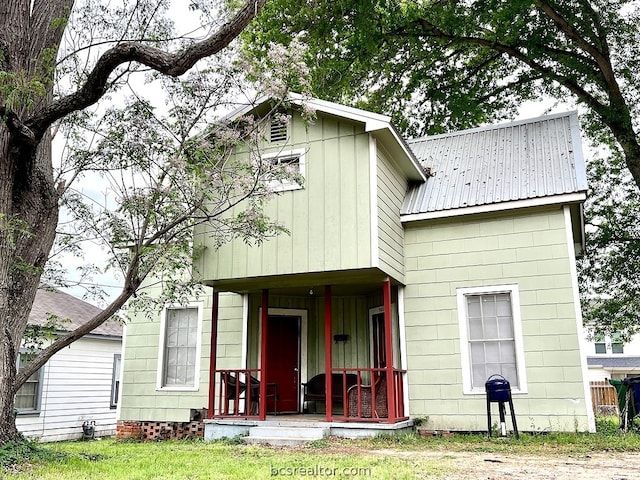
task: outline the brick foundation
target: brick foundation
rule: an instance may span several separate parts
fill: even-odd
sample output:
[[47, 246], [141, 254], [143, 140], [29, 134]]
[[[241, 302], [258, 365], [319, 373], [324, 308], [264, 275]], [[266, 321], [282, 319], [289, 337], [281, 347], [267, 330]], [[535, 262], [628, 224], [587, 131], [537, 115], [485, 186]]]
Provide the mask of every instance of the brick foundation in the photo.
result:
[[117, 421], [116, 439], [121, 439], [136, 438], [142, 440], [164, 440], [173, 439], [200, 438], [204, 438], [204, 424], [202, 421], [184, 422], [158, 422], [146, 421], [142, 422], [138, 421]]

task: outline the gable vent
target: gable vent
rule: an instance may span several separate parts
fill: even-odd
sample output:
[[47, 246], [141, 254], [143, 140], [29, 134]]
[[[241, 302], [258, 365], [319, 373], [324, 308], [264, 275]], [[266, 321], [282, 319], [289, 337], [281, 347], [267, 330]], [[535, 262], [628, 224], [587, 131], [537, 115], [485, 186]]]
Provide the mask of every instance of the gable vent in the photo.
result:
[[270, 126], [270, 142], [277, 142], [286, 141], [287, 137], [287, 124], [283, 122], [278, 119], [272, 119]]

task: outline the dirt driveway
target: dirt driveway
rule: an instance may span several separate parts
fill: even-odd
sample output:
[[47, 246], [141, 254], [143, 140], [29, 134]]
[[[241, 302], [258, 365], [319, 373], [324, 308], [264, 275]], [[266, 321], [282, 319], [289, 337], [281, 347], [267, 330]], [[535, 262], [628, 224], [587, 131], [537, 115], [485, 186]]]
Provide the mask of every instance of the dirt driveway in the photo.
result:
[[558, 479], [581, 480], [631, 480], [640, 479], [640, 453], [596, 453], [590, 454], [530, 456], [489, 453], [449, 452], [433, 451], [411, 452], [400, 452], [396, 450], [384, 450], [388, 455], [419, 456], [424, 459], [440, 463], [450, 470], [443, 478], [454, 480], [539, 480]]

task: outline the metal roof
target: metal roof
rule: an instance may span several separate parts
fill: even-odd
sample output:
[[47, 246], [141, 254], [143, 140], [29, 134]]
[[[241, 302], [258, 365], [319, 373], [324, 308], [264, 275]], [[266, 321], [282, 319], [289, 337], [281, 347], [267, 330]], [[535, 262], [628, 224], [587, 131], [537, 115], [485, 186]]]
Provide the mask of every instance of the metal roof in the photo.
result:
[[401, 210], [402, 215], [419, 214], [561, 195], [583, 192], [587, 189], [585, 166], [581, 146], [579, 126], [576, 111], [498, 125], [411, 140], [407, 142], [424, 169], [429, 169], [432, 175], [425, 183], [413, 185], [409, 190]]
[[[71, 321], [62, 324], [64, 330], [71, 331], [88, 321], [103, 310], [78, 298], [60, 291], [46, 288], [38, 288], [32, 309], [30, 313], [28, 323], [34, 325], [42, 325], [46, 322], [50, 315], [55, 315], [61, 319], [68, 319]], [[91, 334], [107, 336], [122, 337], [123, 329], [122, 325], [116, 321], [109, 320], [90, 332]]]

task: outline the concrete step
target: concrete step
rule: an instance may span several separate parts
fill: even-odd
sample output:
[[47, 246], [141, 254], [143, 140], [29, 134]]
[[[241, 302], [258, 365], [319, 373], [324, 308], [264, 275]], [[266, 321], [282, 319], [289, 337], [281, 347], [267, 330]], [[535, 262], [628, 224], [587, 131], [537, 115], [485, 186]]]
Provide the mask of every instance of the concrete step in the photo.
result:
[[312, 441], [325, 438], [330, 434], [330, 429], [321, 427], [265, 426], [252, 427], [249, 431], [249, 436], [244, 439], [248, 443], [256, 444], [263, 443], [281, 446], [294, 446], [303, 445]]
[[314, 440], [309, 439], [299, 438], [273, 437], [255, 437], [249, 436], [244, 439], [246, 443], [251, 444], [256, 444], [278, 446], [303, 446], [309, 443]]

